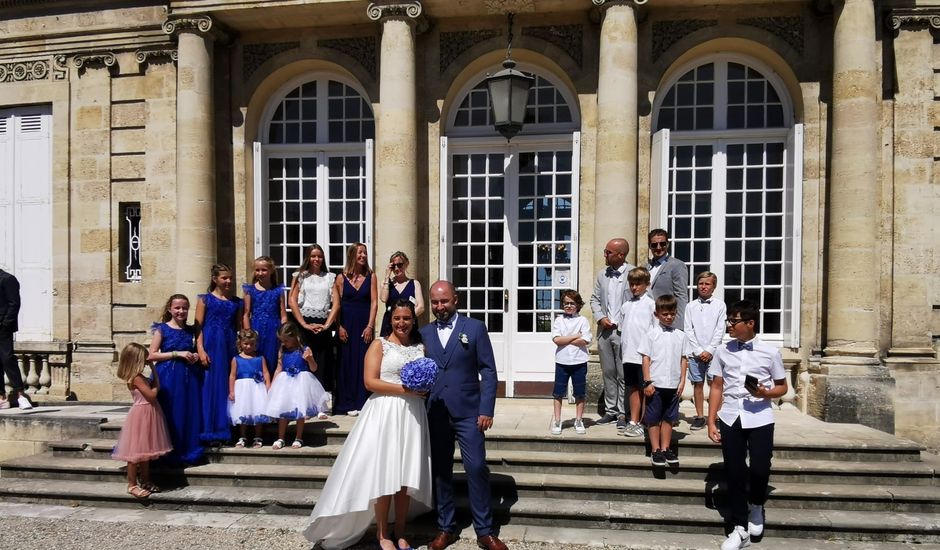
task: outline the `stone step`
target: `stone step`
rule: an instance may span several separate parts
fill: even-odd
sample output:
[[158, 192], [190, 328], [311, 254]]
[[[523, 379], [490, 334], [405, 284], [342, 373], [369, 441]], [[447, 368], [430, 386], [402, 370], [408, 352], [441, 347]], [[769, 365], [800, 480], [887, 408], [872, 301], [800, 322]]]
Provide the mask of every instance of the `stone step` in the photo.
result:
[[[315, 503], [317, 491], [298, 489], [281, 489], [191, 486], [155, 494], [143, 502], [126, 494], [126, 483], [27, 479], [0, 479], [0, 500], [6, 503], [19, 502], [66, 505], [119, 506], [131, 509], [165, 509], [195, 511], [283, 514], [308, 515]], [[499, 523], [512, 527], [539, 525], [560, 529], [579, 528], [675, 533], [704, 533], [719, 537], [723, 532], [722, 512], [697, 505], [674, 504], [666, 507], [656, 503], [614, 503], [553, 498], [521, 498], [494, 503], [494, 515]], [[799, 510], [777, 509], [771, 502], [768, 506], [765, 540], [769, 547], [782, 547], [771, 542], [776, 538], [829, 540], [840, 548], [847, 546], [833, 541], [876, 541], [902, 543], [940, 543], [940, 516], [933, 514], [825, 510], [809, 513]], [[417, 520], [418, 527], [433, 524], [433, 516], [427, 515]], [[466, 518], [466, 501], [458, 501], [458, 511]], [[624, 542], [631, 537], [624, 533]]]
[[[487, 432], [487, 451], [500, 450], [601, 454], [648, 454], [649, 448], [644, 438], [630, 438], [619, 436], [613, 426], [591, 426], [586, 435], [576, 435], [571, 429], [558, 436], [552, 436], [545, 431], [528, 429], [493, 429]], [[869, 441], [853, 439], [847, 436], [842, 439], [828, 439], [824, 437], [807, 437], [796, 434], [783, 434], [775, 437], [774, 458], [822, 460], [837, 460], [847, 462], [918, 462], [923, 448], [916, 443], [887, 436]], [[352, 418], [334, 417], [338, 420], [312, 421], [307, 423], [304, 434], [304, 442], [310, 446], [342, 445], [353, 423]], [[684, 456], [712, 457], [721, 460], [721, 447], [709, 440], [704, 430], [689, 432], [679, 428], [674, 433], [674, 448]], [[121, 426], [120, 420], [102, 423], [102, 437], [116, 439]], [[265, 432], [265, 444], [269, 445], [274, 441], [274, 425]], [[849, 432], [859, 427], [872, 432], [870, 428], [847, 424], [844, 429]]]
[[[921, 462], [904, 462], [890, 463], [774, 458], [772, 478], [774, 482], [882, 485], [918, 485], [927, 486], [936, 484], [940, 458], [925, 453]], [[487, 460], [493, 473], [539, 473], [560, 475], [625, 476], [648, 477], [652, 469], [647, 456], [636, 454], [595, 454], [498, 450], [487, 450]], [[275, 451], [268, 446], [260, 449], [226, 447], [207, 450], [207, 457], [210, 462], [225, 464], [288, 464], [312, 466], [331, 466], [342, 446], [329, 445], [320, 447], [307, 446], [300, 450], [286, 449]], [[110, 459], [110, 452], [117, 440], [110, 439], [77, 439], [49, 443], [53, 456]], [[686, 479], [723, 479], [723, 472], [720, 462], [712, 458], [682, 455], [681, 467], [670, 471], [668, 477]], [[457, 451], [454, 459], [459, 462], [460, 457]]]
[[[494, 498], [510, 501], [520, 498], [575, 498], [581, 501], [642, 502], [713, 506], [722, 499], [723, 485], [719, 480], [707, 476], [703, 479], [684, 479], [671, 477], [664, 468], [645, 477], [570, 475], [520, 472], [508, 473], [494, 471], [491, 480]], [[897, 486], [806, 483], [790, 483], [773, 480], [770, 501], [777, 507], [810, 510], [879, 510], [899, 512], [940, 512], [940, 491], [931, 486]], [[331, 467], [287, 464], [239, 464], [211, 463], [174, 471], [155, 470], [154, 477], [167, 484], [174, 482], [192, 486], [227, 486], [261, 488], [294, 488], [321, 489]], [[94, 481], [118, 481], [125, 477], [124, 462], [87, 458], [56, 457], [51, 452], [39, 455], [5, 461], [0, 470], [1, 477]], [[282, 453], [294, 452], [300, 454], [302, 450], [284, 449]], [[463, 477], [458, 473], [458, 483], [463, 484]]]

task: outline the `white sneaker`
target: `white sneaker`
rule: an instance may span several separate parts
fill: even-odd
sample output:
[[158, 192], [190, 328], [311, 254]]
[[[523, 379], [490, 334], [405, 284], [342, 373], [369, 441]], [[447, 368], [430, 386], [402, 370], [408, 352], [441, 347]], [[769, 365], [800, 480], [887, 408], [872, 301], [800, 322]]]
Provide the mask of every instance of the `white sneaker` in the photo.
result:
[[553, 419], [550, 426], [550, 433], [553, 435], [560, 435], [562, 432], [562, 427], [560, 421], [556, 421]]
[[353, 417], [357, 417], [359, 415], [360, 411], [358, 410], [351, 410], [347, 412], [347, 416]]
[[9, 400], [5, 397], [0, 397], [0, 409], [9, 409], [11, 405], [10, 404]]
[[17, 400], [18, 407], [22, 410], [29, 410], [33, 408], [33, 404], [29, 400], [28, 398], [23, 395], [20, 395]]
[[574, 428], [577, 434], [582, 435], [586, 433], [586, 430], [584, 425], [582, 419], [576, 419], [574, 422]]
[[738, 550], [750, 546], [750, 536], [747, 530], [742, 526], [735, 526], [721, 546], [721, 550]]
[[763, 534], [764, 526], [764, 509], [762, 505], [749, 504], [748, 531], [749, 535], [753, 537], [759, 537]]

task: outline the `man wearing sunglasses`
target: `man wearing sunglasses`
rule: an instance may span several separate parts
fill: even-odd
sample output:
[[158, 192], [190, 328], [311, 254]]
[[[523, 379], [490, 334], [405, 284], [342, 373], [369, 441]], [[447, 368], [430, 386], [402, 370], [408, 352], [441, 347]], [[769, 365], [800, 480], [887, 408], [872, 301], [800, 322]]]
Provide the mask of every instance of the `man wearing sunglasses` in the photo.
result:
[[678, 302], [677, 317], [674, 323], [675, 327], [684, 327], [684, 314], [688, 298], [688, 269], [685, 263], [670, 254], [669, 232], [664, 229], [658, 228], [649, 232], [648, 239], [649, 248], [651, 255], [647, 268], [650, 273], [651, 281], [649, 292], [654, 299], [667, 294], [672, 294]]

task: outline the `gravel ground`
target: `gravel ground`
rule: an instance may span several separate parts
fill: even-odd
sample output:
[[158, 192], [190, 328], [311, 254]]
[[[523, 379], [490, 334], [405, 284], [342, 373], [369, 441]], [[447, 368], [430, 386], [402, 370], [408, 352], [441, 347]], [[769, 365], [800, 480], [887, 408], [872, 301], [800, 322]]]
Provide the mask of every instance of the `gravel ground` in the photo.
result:
[[[0, 547], [5, 550], [126, 550], [130, 548], [145, 549], [171, 549], [230, 550], [234, 548], [276, 550], [310, 550], [313, 546], [298, 532], [286, 529], [253, 528], [249, 526], [234, 528], [216, 528], [147, 524], [112, 523], [66, 519], [45, 519], [22, 517], [9, 517], [0, 519]], [[513, 550], [546, 550], [550, 549], [587, 550], [588, 546], [513, 542], [511, 546]], [[477, 548], [475, 541], [462, 539], [448, 549], [457, 550], [472, 550]], [[354, 550], [375, 550], [375, 544], [370, 542], [354, 546]], [[611, 550], [621, 550], [627, 547], [606, 546]], [[10, 537], [14, 533], [21, 533], [21, 537]], [[412, 544], [426, 540], [414, 540]]]

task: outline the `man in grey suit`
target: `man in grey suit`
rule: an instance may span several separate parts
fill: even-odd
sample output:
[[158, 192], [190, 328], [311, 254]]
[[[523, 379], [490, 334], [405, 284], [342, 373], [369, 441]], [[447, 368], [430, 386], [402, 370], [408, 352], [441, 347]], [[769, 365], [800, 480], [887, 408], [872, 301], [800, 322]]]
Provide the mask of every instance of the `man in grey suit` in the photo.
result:
[[654, 299], [667, 294], [674, 295], [678, 303], [677, 316], [672, 326], [680, 328], [684, 326], [684, 314], [688, 298], [688, 268], [684, 262], [674, 257], [670, 253], [669, 233], [664, 229], [653, 229], [648, 236], [649, 249], [652, 256], [647, 268], [650, 272], [651, 284], [648, 291]]
[[618, 429], [626, 429], [624, 405], [624, 379], [621, 359], [619, 326], [620, 320], [620, 310], [623, 303], [625, 289], [628, 289], [626, 272], [635, 267], [625, 262], [630, 246], [624, 238], [614, 238], [608, 242], [603, 252], [605, 257], [606, 268], [601, 270], [597, 275], [590, 301], [593, 317], [597, 323], [597, 343], [602, 372], [604, 391], [604, 415], [598, 420], [598, 424], [608, 424], [615, 421]]

